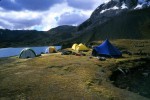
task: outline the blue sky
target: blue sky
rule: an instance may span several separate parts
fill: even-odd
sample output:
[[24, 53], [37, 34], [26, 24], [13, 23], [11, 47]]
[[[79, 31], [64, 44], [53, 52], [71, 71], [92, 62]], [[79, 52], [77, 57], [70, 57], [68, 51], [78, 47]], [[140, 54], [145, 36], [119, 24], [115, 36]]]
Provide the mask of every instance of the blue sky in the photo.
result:
[[78, 25], [84, 21], [89, 18], [94, 9], [107, 0], [1, 0], [0, 3], [0, 28], [4, 29], [19, 30], [23, 29], [27, 30], [27, 29], [31, 30], [34, 29], [39, 30], [46, 31], [52, 28], [56, 27], [60, 25]]

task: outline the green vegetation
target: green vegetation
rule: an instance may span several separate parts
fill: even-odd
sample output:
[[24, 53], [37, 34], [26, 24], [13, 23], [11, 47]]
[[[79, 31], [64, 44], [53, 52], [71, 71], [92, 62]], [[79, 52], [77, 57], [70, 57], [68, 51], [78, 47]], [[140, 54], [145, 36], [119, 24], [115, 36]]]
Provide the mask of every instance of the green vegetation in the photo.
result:
[[40, 46], [56, 44], [56, 43], [64, 40], [70, 38], [75, 37], [73, 36], [77, 35], [72, 33], [76, 31], [76, 27], [72, 26], [63, 25], [65, 26], [60, 26], [52, 29], [48, 31], [44, 31], [28, 30], [14, 30], [0, 29], [1, 34], [0, 37], [0, 45], [1, 49], [3, 47], [15, 47], [32, 46]]
[[[91, 58], [87, 56], [63, 55], [57, 54], [50, 54], [52, 55], [47, 55], [39, 57], [32, 59], [19, 59], [18, 57], [2, 58], [0, 60], [0, 100], [7, 100], [11, 99], [18, 100], [35, 100], [39, 99], [44, 100], [71, 100], [69, 99], [78, 100], [83, 100], [81, 99], [90, 100], [100, 100], [98, 99], [107, 100], [149, 100], [135, 93], [130, 92], [126, 89], [120, 89], [115, 87], [111, 84], [112, 82], [108, 79], [112, 73], [119, 65], [124, 66], [131, 69], [135, 65], [140, 64], [145, 62], [143, 61], [140, 63], [140, 59], [148, 59], [148, 57], [140, 55], [123, 55], [123, 58], [113, 59], [115, 58], [110, 58], [105, 61], [100, 61], [95, 58]], [[120, 48], [122, 47], [128, 50], [132, 50], [133, 47], [131, 47], [134, 43], [131, 43], [135, 40], [117, 40], [112, 42]], [[150, 42], [148, 40], [144, 40], [138, 41], [137, 39], [135, 43], [136, 43], [140, 45], [143, 44], [142, 50], [147, 53], [149, 53], [149, 46]], [[137, 50], [142, 47], [138, 46], [135, 46], [133, 50]], [[87, 54], [90, 54], [90, 50]]]
[[[147, 55], [150, 55], [150, 50], [149, 52], [150, 48], [150, 40], [138, 40], [134, 39], [136, 40], [130, 39], [119, 39], [115, 40], [111, 40], [112, 45], [113, 44], [121, 50], [125, 50], [129, 51], [134, 54], [140, 54], [140, 52], [142, 56], [142, 54], [145, 55], [143, 54]], [[94, 45], [98, 45], [104, 41], [93, 41], [92, 44]]]

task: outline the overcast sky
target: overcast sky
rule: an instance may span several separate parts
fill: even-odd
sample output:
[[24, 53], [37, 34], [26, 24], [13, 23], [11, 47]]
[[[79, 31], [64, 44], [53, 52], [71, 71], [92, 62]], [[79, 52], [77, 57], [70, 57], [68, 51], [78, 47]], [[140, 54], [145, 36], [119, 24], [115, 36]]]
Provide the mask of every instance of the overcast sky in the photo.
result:
[[5, 29], [17, 30], [20, 29], [32, 29], [46, 31], [54, 27], [61, 25], [77, 25], [89, 18], [94, 9], [95, 9], [102, 3], [108, 0], [0, 0], [0, 28]]

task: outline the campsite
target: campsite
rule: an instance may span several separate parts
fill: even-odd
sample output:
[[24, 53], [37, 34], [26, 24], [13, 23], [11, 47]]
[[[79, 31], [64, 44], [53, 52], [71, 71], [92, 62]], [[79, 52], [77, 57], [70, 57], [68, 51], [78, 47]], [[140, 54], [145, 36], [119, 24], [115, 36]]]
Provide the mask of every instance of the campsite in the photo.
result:
[[150, 100], [150, 0], [0, 0], [0, 100]]
[[[150, 92], [146, 89], [150, 87], [149, 82], [149, 71], [148, 67], [150, 59], [149, 56], [144, 56], [150, 54], [149, 50], [150, 46], [150, 42], [147, 40], [119, 40], [113, 41], [109, 40], [110, 45], [117, 46], [118, 50], [127, 50], [133, 53], [131, 55], [124, 53], [119, 58], [109, 57], [104, 61], [97, 59], [97, 57], [92, 56], [92, 48], [88, 51], [81, 52], [87, 55], [86, 56], [70, 54], [68, 55], [61, 55], [61, 53], [50, 53], [42, 54], [43, 56], [33, 58], [21, 59], [17, 56], [6, 58], [0, 58], [0, 65], [1, 63], [0, 72], [0, 99], [5, 100], [13, 99], [18, 100], [22, 99], [23, 100], [34, 100], [38, 99], [51, 100], [64, 100], [73, 99], [78, 100], [82, 99], [89, 100], [100, 100], [100, 98], [103, 100], [148, 100]], [[131, 73], [126, 75], [131, 75], [133, 72], [133, 79], [128, 78], [128, 83], [124, 82], [126, 79], [123, 74], [118, 68], [124, 71], [128, 69], [129, 73], [131, 68]], [[92, 43], [95, 45], [104, 44], [108, 42], [108, 40], [104, 41], [99, 41]], [[72, 45], [73, 46], [64, 50], [72, 50], [72, 52], [79, 53], [79, 52], [72, 49], [76, 46]], [[145, 84], [141, 84], [139, 78], [146, 79]], [[136, 71], [142, 67], [143, 71], [136, 75]], [[139, 55], [139, 49], [143, 51]], [[136, 84], [134, 82], [130, 82], [130, 80], [135, 80]], [[145, 72], [148, 76], [143, 75]], [[124, 44], [126, 41], [128, 45]], [[134, 84], [137, 87], [133, 87]]]

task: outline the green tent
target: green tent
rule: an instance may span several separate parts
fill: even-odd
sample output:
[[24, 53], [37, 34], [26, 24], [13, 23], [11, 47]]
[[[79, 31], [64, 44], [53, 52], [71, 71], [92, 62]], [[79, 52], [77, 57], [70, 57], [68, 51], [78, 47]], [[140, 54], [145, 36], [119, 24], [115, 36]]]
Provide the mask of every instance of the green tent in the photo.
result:
[[36, 57], [36, 55], [35, 51], [29, 48], [27, 48], [23, 49], [20, 53], [19, 58], [24, 58], [24, 59], [28, 58], [32, 58]]

